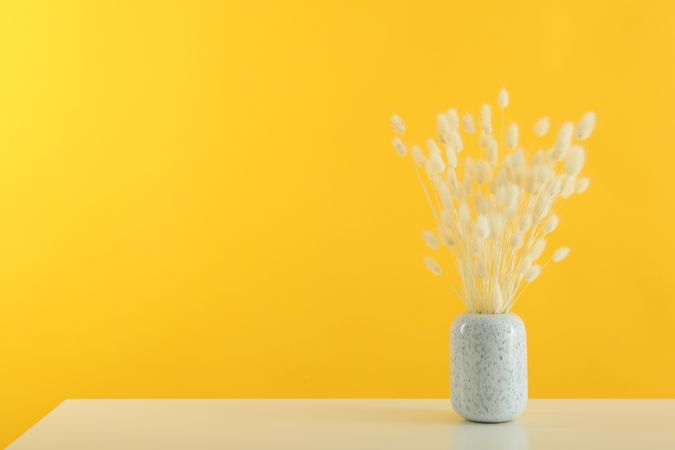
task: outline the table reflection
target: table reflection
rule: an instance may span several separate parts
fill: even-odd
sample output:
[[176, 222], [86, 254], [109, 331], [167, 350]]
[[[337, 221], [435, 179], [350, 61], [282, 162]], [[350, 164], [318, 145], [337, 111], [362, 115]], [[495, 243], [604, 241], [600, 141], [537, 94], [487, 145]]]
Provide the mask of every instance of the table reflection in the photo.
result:
[[528, 441], [526, 429], [516, 421], [497, 424], [487, 424], [465, 421], [454, 424], [452, 428], [451, 450], [526, 450], [528, 447]]

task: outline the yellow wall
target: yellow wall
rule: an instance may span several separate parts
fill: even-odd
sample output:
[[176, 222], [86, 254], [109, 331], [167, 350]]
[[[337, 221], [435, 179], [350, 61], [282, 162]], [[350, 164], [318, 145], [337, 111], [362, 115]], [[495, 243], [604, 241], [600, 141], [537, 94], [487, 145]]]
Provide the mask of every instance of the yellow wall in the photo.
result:
[[0, 2], [0, 443], [6, 443], [66, 397], [443, 397], [448, 395], [448, 325], [461, 308], [442, 283], [423, 270], [420, 232], [432, 219], [409, 168], [390, 150], [389, 114], [396, 111], [406, 118], [416, 139], [433, 132], [435, 113], [450, 106], [477, 107], [505, 85], [513, 97], [509, 113], [528, 124], [546, 112], [558, 123], [592, 108], [598, 112], [598, 129], [590, 143], [587, 173], [594, 180], [589, 192], [566, 205], [552, 244], [569, 244], [574, 250], [568, 262], [547, 270], [515, 308], [528, 324], [532, 397], [675, 397], [675, 214], [674, 210], [675, 12], [674, 2], [498, 1], [483, 5], [470, 1], [405, 2], [401, 1], [272, 2], [228, 1], [15, 1]]

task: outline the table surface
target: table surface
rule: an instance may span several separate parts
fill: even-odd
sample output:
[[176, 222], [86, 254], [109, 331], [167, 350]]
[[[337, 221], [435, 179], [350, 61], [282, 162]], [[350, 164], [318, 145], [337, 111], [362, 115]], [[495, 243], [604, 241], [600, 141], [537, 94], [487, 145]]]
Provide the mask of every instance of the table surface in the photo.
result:
[[405, 450], [474, 449], [482, 450], [567, 449], [675, 449], [675, 400], [530, 400], [524, 414], [512, 422], [500, 424], [482, 424], [467, 422], [453, 412], [449, 400], [66, 400], [7, 448], [14, 450], [36, 450], [179, 449], [199, 450], [204, 449], [368, 449]]

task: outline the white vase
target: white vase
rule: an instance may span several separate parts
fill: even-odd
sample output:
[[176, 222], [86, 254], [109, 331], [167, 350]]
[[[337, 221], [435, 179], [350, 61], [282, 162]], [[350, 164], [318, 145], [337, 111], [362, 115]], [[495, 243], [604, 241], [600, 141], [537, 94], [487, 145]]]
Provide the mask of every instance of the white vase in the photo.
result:
[[451, 329], [451, 400], [455, 411], [468, 420], [479, 422], [495, 423], [509, 421], [523, 412], [527, 402], [527, 352], [525, 327], [523, 322], [516, 314], [478, 314], [467, 313], [459, 315], [453, 322]]

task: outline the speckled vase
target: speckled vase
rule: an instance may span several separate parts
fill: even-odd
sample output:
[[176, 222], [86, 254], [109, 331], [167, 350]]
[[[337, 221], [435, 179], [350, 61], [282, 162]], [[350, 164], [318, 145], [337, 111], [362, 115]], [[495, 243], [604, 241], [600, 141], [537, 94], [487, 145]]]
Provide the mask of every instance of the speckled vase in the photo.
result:
[[522, 320], [515, 314], [478, 314], [466, 313], [457, 317], [452, 323], [450, 340], [451, 354], [451, 400], [455, 411], [468, 420], [478, 422], [495, 423], [509, 421], [523, 412], [527, 402], [527, 355], [525, 326]]

